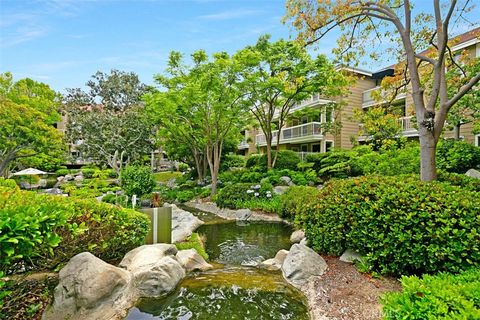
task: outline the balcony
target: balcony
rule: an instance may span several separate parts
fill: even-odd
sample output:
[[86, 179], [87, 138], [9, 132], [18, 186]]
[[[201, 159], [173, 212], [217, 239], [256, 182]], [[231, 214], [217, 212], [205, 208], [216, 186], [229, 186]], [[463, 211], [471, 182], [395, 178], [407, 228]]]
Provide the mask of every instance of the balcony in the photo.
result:
[[[318, 141], [323, 139], [322, 128], [320, 122], [310, 122], [301, 125], [285, 128], [281, 130], [279, 144], [289, 143], [296, 143]], [[258, 134], [256, 137], [256, 142], [258, 146], [266, 146], [266, 138], [264, 134]], [[278, 130], [272, 132], [273, 136], [272, 145], [276, 145], [277, 141]]]
[[397, 120], [402, 130], [402, 135], [405, 136], [409, 137], [414, 136], [418, 136], [418, 131], [415, 127], [415, 123], [414, 118], [413, 116], [405, 116], [407, 117], [402, 117]]
[[238, 150], [242, 150], [247, 149], [250, 147], [247, 141], [246, 140], [242, 140], [239, 144], [238, 146]]
[[[326, 104], [333, 102], [333, 101], [325, 99], [322, 99], [319, 94], [315, 94], [310, 97], [298, 103], [291, 107], [290, 112], [291, 113], [304, 108], [313, 106], [317, 105]], [[278, 118], [278, 112], [275, 112], [274, 117], [274, 118]]]
[[[367, 90], [362, 93], [362, 106], [363, 108], [367, 108], [376, 105], [382, 104], [387, 102], [386, 100], [382, 101], [378, 101], [373, 98], [372, 93], [381, 90], [381, 88], [377, 86], [377, 87]], [[398, 100], [403, 99], [407, 96], [405, 92], [401, 92], [396, 96], [395, 100]]]

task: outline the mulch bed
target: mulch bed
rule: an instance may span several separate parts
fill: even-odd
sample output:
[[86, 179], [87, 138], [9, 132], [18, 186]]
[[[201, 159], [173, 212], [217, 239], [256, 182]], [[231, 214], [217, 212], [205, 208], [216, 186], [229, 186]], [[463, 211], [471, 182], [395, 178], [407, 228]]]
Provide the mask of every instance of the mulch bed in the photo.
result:
[[384, 277], [377, 279], [373, 278], [367, 274], [360, 273], [353, 264], [343, 262], [335, 257], [324, 257], [328, 265], [328, 270], [322, 277], [315, 282], [315, 302], [322, 310], [324, 315], [333, 319], [346, 319], [365, 320], [382, 319], [382, 313], [380, 301], [380, 296], [387, 291], [401, 291], [401, 285], [397, 279]]

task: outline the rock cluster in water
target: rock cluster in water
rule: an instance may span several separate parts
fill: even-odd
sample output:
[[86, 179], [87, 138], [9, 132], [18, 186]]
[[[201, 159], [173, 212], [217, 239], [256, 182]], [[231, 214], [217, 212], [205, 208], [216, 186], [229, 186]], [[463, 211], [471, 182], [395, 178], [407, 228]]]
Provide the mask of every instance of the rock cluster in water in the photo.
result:
[[185, 276], [187, 272], [195, 270], [207, 270], [213, 268], [194, 249], [178, 251], [174, 245], [164, 244], [154, 244], [141, 246], [127, 253], [118, 267], [109, 264], [87, 252], [81, 253], [73, 257], [60, 272], [58, 285], [55, 289], [53, 305], [48, 308], [43, 316], [44, 320], [55, 319], [120, 319], [126, 316], [126, 312], [140, 297], [161, 297], [170, 293]]

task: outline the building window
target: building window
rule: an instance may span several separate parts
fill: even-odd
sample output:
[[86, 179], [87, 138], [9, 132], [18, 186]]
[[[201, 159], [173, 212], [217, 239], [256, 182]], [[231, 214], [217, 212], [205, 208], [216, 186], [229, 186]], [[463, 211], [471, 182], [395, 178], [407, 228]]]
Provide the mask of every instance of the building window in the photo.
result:
[[331, 151], [333, 148], [333, 141], [325, 141], [325, 152]]
[[308, 144], [302, 144], [301, 147], [301, 151], [304, 152], [308, 152]]
[[309, 117], [305, 116], [301, 118], [301, 123], [304, 124], [308, 123], [308, 118]]
[[321, 147], [320, 143], [316, 144], [312, 144], [312, 150], [310, 151], [315, 152], [321, 152]]
[[325, 115], [325, 122], [327, 123], [331, 123], [333, 121], [332, 110], [329, 108], [327, 108]]
[[480, 134], [476, 134], [478, 135], [475, 135], [475, 146], [480, 147]]

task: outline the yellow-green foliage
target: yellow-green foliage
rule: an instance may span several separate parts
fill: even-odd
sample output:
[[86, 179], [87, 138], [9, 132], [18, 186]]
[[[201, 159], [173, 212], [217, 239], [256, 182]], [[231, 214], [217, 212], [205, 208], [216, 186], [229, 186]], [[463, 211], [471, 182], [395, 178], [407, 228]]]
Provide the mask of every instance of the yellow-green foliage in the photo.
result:
[[193, 234], [184, 241], [175, 244], [178, 250], [181, 250], [194, 249], [206, 260], [208, 260], [208, 255], [205, 250], [204, 246], [204, 242], [201, 238], [198, 233], [191, 233]]
[[403, 292], [388, 293], [382, 298], [384, 319], [393, 320], [401, 319], [412, 320], [437, 319], [480, 319], [480, 269], [473, 269], [457, 275], [442, 273], [433, 276], [425, 275], [421, 279], [415, 276], [406, 277], [402, 277], [401, 281], [403, 289]]
[[154, 174], [155, 179], [157, 182], [166, 183], [172, 179], [177, 178], [183, 174], [180, 172], [176, 172], [166, 171], [164, 172], [159, 172]]
[[0, 187], [0, 269], [9, 272], [14, 272], [24, 268], [28, 270], [41, 269], [51, 269], [66, 262], [74, 255], [84, 251], [89, 251], [98, 257], [108, 261], [119, 259], [128, 251], [143, 243], [149, 227], [149, 221], [146, 216], [138, 212], [89, 199], [68, 198], [57, 196], [39, 194], [14, 188]]

